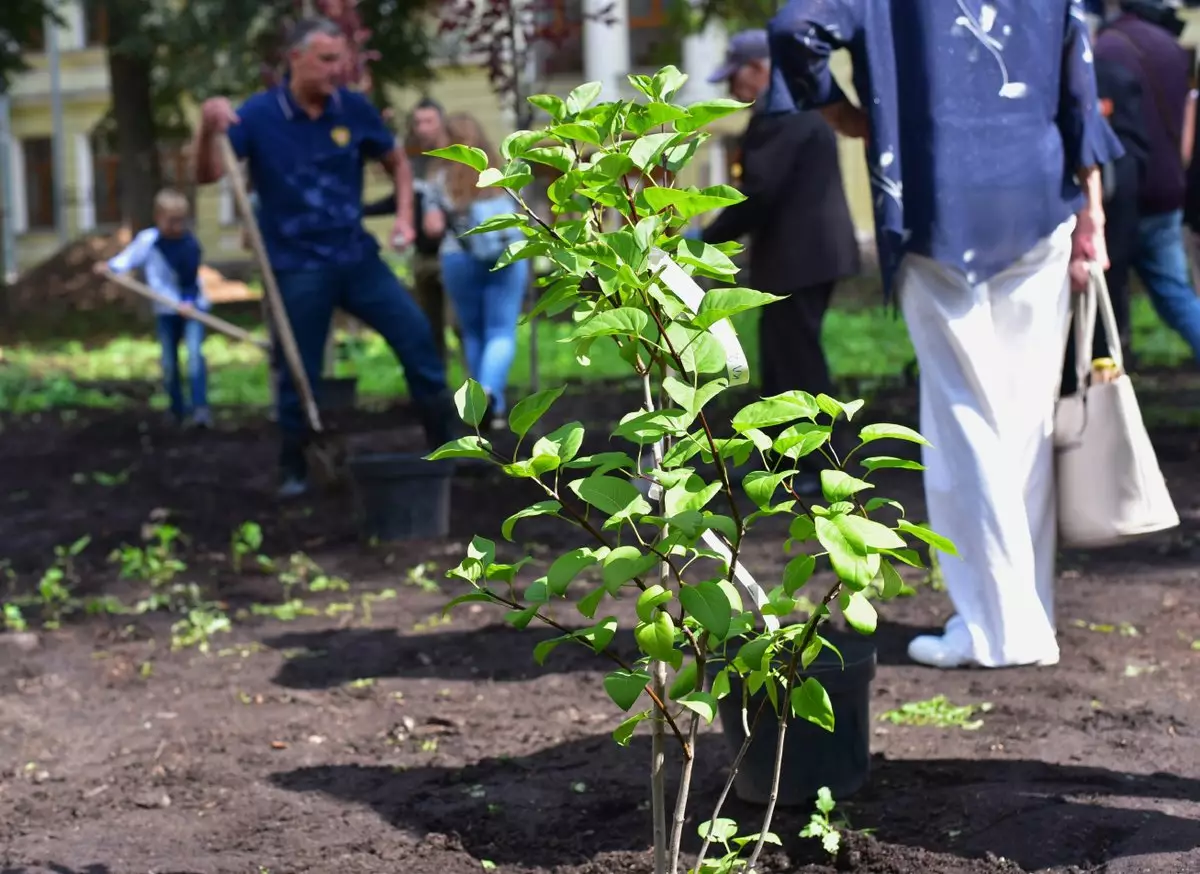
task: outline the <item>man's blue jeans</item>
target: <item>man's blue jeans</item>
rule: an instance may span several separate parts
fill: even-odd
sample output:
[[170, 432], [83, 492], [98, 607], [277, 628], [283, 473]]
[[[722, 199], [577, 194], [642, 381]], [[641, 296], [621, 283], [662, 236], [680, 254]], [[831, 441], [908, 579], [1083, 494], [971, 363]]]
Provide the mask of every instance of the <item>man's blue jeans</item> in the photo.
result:
[[464, 251], [446, 254], [442, 259], [443, 285], [451, 300], [460, 325], [465, 357], [470, 375], [479, 382], [491, 397], [493, 413], [505, 412], [505, 392], [509, 372], [516, 354], [516, 329], [527, 288], [529, 261], [519, 261], [498, 271], [492, 271], [490, 266]]
[[[347, 265], [331, 265], [313, 270], [278, 273], [277, 280], [308, 380], [316, 392], [319, 388], [325, 346], [334, 309], [340, 308], [379, 333], [393, 350], [403, 368], [411, 397], [418, 407], [429, 407], [446, 394], [446, 379], [444, 367], [436, 349], [427, 319], [390, 268], [378, 255], [372, 255], [359, 263]], [[308, 426], [299, 395], [288, 368], [281, 361], [278, 420], [286, 446], [301, 443]]]
[[1191, 348], [1195, 359], [1200, 363], [1200, 300], [1193, 287], [1182, 227], [1182, 211], [1142, 217], [1139, 222], [1138, 250], [1134, 262], [1134, 267], [1146, 288], [1156, 311], [1164, 323], [1181, 335]]
[[190, 410], [184, 398], [181, 382], [178, 351], [181, 342], [186, 346], [188, 375], [190, 387], [191, 410], [199, 410], [207, 407], [206, 367], [202, 352], [205, 329], [201, 323], [175, 315], [167, 314], [156, 316], [157, 335], [162, 347], [162, 370], [165, 390], [169, 396], [171, 413], [181, 420]]

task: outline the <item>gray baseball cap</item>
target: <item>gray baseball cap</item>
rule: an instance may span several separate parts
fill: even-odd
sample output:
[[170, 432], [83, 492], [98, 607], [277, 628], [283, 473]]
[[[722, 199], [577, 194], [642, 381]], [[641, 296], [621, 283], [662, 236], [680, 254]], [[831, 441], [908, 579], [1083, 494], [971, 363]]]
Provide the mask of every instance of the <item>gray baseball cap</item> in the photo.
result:
[[753, 62], [768, 59], [770, 55], [767, 31], [762, 29], [753, 29], [740, 32], [731, 37], [728, 44], [724, 61], [720, 67], [709, 76], [708, 82], [714, 84], [727, 81], [742, 67]]

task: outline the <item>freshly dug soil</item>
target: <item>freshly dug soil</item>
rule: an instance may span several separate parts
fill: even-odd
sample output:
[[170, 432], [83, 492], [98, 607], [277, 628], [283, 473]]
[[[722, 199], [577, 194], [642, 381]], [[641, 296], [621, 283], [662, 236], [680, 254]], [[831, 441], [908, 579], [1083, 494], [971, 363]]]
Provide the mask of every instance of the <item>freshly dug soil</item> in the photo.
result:
[[[357, 544], [349, 492], [333, 492], [281, 508], [272, 500], [274, 437], [252, 421], [224, 421], [214, 434], [173, 432], [146, 415], [83, 413], [65, 423], [56, 416], [3, 421], [0, 543], [21, 591], [33, 585], [58, 546], [87, 534], [94, 539], [78, 561], [79, 594], [138, 595], [104, 559], [119, 544], [138, 542], [142, 525], [156, 512], [185, 531], [186, 579], [202, 584], [232, 610], [282, 598], [274, 578], [230, 569], [229, 532], [248, 519], [263, 525], [266, 552], [280, 558], [301, 550], [353, 588], [306, 598], [321, 613], [291, 622], [251, 617], [215, 640], [211, 654], [170, 650], [170, 616], [76, 616], [35, 640], [0, 634], [0, 871], [69, 874], [355, 874], [471, 874], [485, 869], [526, 874], [640, 874], [651, 871], [647, 768], [650, 741], [641, 733], [624, 749], [608, 737], [620, 718], [599, 684], [607, 668], [583, 649], [560, 648], [539, 668], [530, 653], [544, 632], [509, 630], [498, 613], [473, 604], [442, 619], [442, 606], [464, 588], [441, 577], [474, 532], [496, 536], [499, 522], [528, 497], [506, 481], [476, 477], [456, 480], [452, 539], [375, 548]], [[838, 801], [851, 830], [836, 861], [799, 835], [810, 811], [780, 810], [774, 829], [784, 842], [763, 868], [773, 874], [848, 871], [875, 874], [1014, 874], [1033, 871], [1180, 874], [1200, 871], [1200, 704], [1197, 700], [1200, 503], [1194, 427], [1154, 434], [1185, 524], [1174, 532], [1106, 553], [1064, 555], [1059, 599], [1063, 662], [1054, 668], [942, 673], [908, 664], [903, 649], [911, 635], [941, 624], [949, 612], [947, 597], [917, 576], [918, 594], [883, 606], [873, 714], [943, 694], [955, 705], [991, 703], [978, 730], [874, 723], [872, 782], [855, 797]], [[728, 757], [717, 725], [701, 735], [686, 853], [723, 784]], [[411, 417], [401, 412], [348, 420], [366, 445], [416, 448], [418, 433]], [[594, 392], [564, 399], [559, 417], [610, 421], [622, 403]], [[567, 540], [561, 529], [523, 522], [508, 555], [527, 542], [539, 564]], [[768, 530], [744, 559], [759, 578], [770, 579], [783, 568], [782, 539]], [[905, 393], [875, 402], [876, 417], [911, 419], [913, 396]], [[910, 477], [884, 489], [922, 519], [918, 484]], [[734, 803], [728, 813], [750, 827], [756, 810]], [[391, 588], [397, 596], [373, 600], [367, 617], [361, 596]]]

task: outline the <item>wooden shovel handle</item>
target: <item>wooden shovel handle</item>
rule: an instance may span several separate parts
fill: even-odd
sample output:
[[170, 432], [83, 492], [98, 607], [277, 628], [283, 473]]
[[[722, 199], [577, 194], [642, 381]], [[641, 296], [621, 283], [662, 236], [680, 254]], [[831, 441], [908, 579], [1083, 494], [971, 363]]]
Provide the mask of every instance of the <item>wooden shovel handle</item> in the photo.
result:
[[270, 263], [237, 156], [227, 136], [221, 135], [218, 142], [227, 177], [230, 181], [236, 203], [262, 276], [264, 292], [274, 318], [276, 335], [294, 382], [299, 392], [311, 429], [315, 434], [324, 431], [312, 387], [307, 377], [278, 285]]
[[268, 343], [255, 337], [243, 329], [222, 319], [194, 307], [186, 309], [177, 301], [158, 292], [129, 276], [105, 271], [105, 278], [133, 292], [154, 302], [168, 307], [181, 316], [194, 320], [234, 339], [254, 345], [264, 351], [269, 351], [270, 347]]

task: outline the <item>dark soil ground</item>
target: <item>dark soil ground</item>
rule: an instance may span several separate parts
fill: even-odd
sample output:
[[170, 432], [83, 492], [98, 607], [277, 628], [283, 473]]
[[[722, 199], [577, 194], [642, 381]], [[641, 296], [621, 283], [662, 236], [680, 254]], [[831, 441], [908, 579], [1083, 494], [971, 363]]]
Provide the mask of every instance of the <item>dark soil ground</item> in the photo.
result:
[[[474, 532], [489, 534], [526, 496], [505, 481], [463, 477], [454, 484], [451, 538], [382, 549], [357, 544], [350, 494], [330, 492], [282, 509], [272, 500], [274, 445], [270, 429], [229, 419], [211, 434], [174, 433], [145, 415], [82, 412], [5, 421], [0, 443], [0, 553], [9, 561], [14, 591], [28, 591], [52, 560], [54, 548], [87, 534], [94, 539], [78, 561], [79, 595], [106, 593], [131, 601], [141, 593], [105, 560], [112, 547], [137, 542], [144, 522], [166, 516], [186, 533], [184, 578], [203, 584], [234, 611], [282, 596], [274, 578], [231, 571], [229, 532], [248, 519], [263, 525], [266, 552], [280, 558], [298, 550], [352, 583], [352, 591], [306, 597], [321, 613], [291, 622], [251, 617], [215, 639], [211, 652], [171, 651], [170, 616], [73, 616], [26, 652], [10, 634], [0, 642], [0, 873], [215, 874], [402, 872], [406, 874], [649, 872], [648, 738], [619, 749], [608, 735], [619, 720], [599, 683], [606, 668], [582, 650], [558, 649], [543, 669], [530, 656], [540, 632], [512, 632], [488, 608], [464, 607], [442, 621], [441, 607], [462, 588], [441, 578]], [[774, 827], [785, 846], [767, 860], [770, 873], [849, 871], [877, 874], [1005, 874], [1036, 871], [1177, 874], [1200, 871], [1200, 598], [1200, 471], [1196, 427], [1157, 427], [1154, 435], [1184, 523], [1180, 529], [1116, 551], [1065, 555], [1059, 599], [1063, 660], [1056, 668], [941, 673], [906, 663], [903, 648], [912, 634], [938, 626], [949, 613], [946, 595], [914, 576], [918, 594], [883, 606], [873, 714], [944, 693], [954, 704], [992, 703], [978, 731], [874, 722], [872, 777], [866, 789], [839, 804], [853, 830], [835, 864], [798, 835], [808, 811], [781, 810]], [[701, 738], [693, 811], [702, 820], [724, 781], [728, 759], [716, 726]], [[348, 427], [377, 432], [373, 442], [415, 446], [417, 430], [402, 413], [358, 416]], [[1159, 377], [1142, 402], [1172, 409], [1196, 407], [1195, 385]], [[594, 391], [562, 402], [587, 423], [611, 419], [621, 403]], [[778, 574], [784, 560], [779, 539], [769, 535], [744, 560], [761, 579]], [[532, 521], [518, 531], [541, 561], [564, 535]], [[874, 417], [913, 420], [912, 394], [902, 391], [874, 405]], [[910, 479], [890, 491], [921, 519], [919, 484]], [[389, 589], [397, 596], [365, 602], [362, 595]], [[732, 814], [750, 823], [755, 810], [740, 806]], [[102, 486], [96, 471], [122, 481]]]

